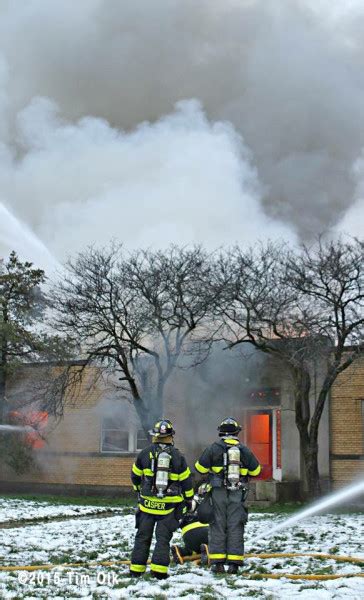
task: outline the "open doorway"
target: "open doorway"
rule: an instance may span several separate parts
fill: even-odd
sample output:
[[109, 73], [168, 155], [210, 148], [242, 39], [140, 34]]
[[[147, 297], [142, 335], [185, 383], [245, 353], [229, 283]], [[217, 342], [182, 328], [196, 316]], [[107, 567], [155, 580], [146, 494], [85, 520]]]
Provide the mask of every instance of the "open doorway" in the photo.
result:
[[246, 416], [246, 441], [247, 445], [257, 458], [262, 468], [261, 472], [257, 479], [271, 479], [273, 472], [273, 463], [272, 458], [273, 454], [272, 449], [272, 424], [273, 422], [271, 410], [261, 410], [257, 411], [247, 411]]

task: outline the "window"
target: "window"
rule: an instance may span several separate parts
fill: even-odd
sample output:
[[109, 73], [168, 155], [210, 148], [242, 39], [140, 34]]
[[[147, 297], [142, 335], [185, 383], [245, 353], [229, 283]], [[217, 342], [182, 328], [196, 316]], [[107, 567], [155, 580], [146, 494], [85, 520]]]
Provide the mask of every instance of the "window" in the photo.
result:
[[101, 425], [101, 440], [100, 451], [103, 453], [116, 453], [129, 452], [131, 453], [138, 452], [147, 446], [150, 442], [143, 429], [136, 429], [134, 422], [129, 420], [128, 416], [113, 415], [112, 417], [103, 417]]
[[136, 438], [136, 450], [138, 451], [144, 449], [150, 442], [149, 438], [148, 438], [143, 429], [141, 429], [137, 431]]
[[129, 452], [129, 433], [121, 419], [109, 418], [103, 418], [102, 422], [101, 441], [101, 452], [111, 452], [109, 453], [125, 452]]

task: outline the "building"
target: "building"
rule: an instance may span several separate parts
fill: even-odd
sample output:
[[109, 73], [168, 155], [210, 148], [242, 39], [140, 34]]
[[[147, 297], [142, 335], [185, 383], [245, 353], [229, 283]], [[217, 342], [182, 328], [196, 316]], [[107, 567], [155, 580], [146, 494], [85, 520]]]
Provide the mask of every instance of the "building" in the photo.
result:
[[331, 479], [334, 488], [340, 487], [364, 475], [364, 357], [352, 364], [338, 379], [331, 390], [330, 411], [330, 443]]
[[[176, 445], [184, 450], [190, 463], [194, 462], [204, 447], [215, 439], [217, 424], [228, 415], [235, 416], [242, 424], [241, 439], [255, 452], [263, 467], [261, 476], [252, 486], [252, 497], [261, 501], [286, 501], [299, 499], [302, 476], [302, 463], [298, 431], [296, 426], [292, 387], [288, 376], [274, 360], [253, 357], [243, 363], [239, 355], [235, 361], [218, 352], [194, 371], [178, 371], [168, 385], [165, 415], [173, 419], [177, 430]], [[4, 464], [0, 464], [0, 489], [4, 490], [60, 493], [116, 495], [130, 491], [130, 469], [136, 454], [148, 441], [131, 404], [119, 397], [113, 386], [100, 382], [94, 385], [86, 378], [76, 396], [66, 402], [64, 418], [58, 423], [49, 418], [47, 425], [46, 443], [36, 449], [37, 466], [23, 475], [17, 475]], [[326, 406], [320, 425], [319, 444], [319, 460], [323, 489], [328, 489], [331, 482], [338, 487], [363, 472], [364, 445], [364, 359], [342, 375], [332, 390], [331, 402]], [[314, 404], [314, 385], [311, 400]]]

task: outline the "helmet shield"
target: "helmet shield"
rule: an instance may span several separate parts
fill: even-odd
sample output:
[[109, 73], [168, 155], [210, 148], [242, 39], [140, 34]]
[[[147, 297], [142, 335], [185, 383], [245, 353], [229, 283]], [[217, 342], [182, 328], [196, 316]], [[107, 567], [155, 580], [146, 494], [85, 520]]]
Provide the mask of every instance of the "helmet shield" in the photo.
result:
[[156, 422], [153, 428], [148, 433], [154, 437], [162, 438], [170, 436], [175, 434], [175, 429], [174, 431], [173, 425], [171, 421], [167, 419], [163, 419], [161, 420]]
[[230, 417], [225, 419], [221, 422], [221, 423], [218, 428], [219, 434], [221, 436], [229, 434], [233, 435], [237, 435], [241, 430], [241, 426], [239, 424], [234, 418]]

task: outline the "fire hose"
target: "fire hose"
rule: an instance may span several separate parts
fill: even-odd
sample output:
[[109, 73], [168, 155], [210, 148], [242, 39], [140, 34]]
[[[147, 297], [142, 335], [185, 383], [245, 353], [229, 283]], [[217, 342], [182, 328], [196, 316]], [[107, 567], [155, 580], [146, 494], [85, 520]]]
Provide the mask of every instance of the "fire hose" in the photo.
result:
[[[343, 578], [364, 577], [364, 572], [359, 573], [327, 574], [310, 574], [304, 573], [300, 574], [286, 573], [248, 573], [240, 575], [248, 579], [274, 579], [307, 580], [322, 581], [333, 580]], [[86, 563], [73, 563], [17, 566], [16, 565], [6, 566], [0, 566], [0, 572], [28, 571], [43, 570], [50, 570], [58, 568], [62, 568], [109, 567], [124, 565], [130, 565], [130, 560], [121, 560], [117, 561], [105, 561]], [[246, 554], [245, 559], [254, 558], [263, 559], [304, 557], [327, 560], [333, 560], [337, 562], [345, 562], [360, 565], [364, 565], [364, 558], [325, 554], [315, 553], [261, 553], [259, 554]], [[196, 554], [189, 557], [184, 557], [184, 562], [191, 562], [198, 564], [201, 556]]]

